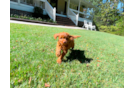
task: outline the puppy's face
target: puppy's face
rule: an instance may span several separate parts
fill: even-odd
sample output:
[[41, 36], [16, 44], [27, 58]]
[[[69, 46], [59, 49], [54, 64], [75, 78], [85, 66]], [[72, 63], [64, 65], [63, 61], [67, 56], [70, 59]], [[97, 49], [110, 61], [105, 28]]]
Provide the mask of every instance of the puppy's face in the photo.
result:
[[54, 35], [55, 40], [58, 36], [60, 38], [58, 40], [61, 45], [67, 45], [69, 41], [70, 37], [71, 36], [67, 33], [63, 32], [64, 33], [59, 33]]

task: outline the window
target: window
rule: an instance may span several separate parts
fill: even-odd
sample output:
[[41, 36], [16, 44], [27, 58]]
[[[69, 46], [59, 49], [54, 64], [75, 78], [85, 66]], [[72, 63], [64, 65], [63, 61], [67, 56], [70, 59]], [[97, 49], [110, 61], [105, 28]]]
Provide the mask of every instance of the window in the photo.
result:
[[25, 4], [26, 4], [26, 0], [20, 0], [20, 3]]
[[17, 0], [11, 0], [9, 1], [18, 2], [18, 0]]
[[33, 6], [33, 0], [20, 0], [20, 3], [29, 5]]
[[43, 2], [40, 2], [40, 7], [43, 8]]
[[29, 5], [33, 5], [33, 0], [27, 0], [27, 4]]
[[40, 7], [43, 9], [45, 9], [45, 3], [44, 2], [40, 2]]

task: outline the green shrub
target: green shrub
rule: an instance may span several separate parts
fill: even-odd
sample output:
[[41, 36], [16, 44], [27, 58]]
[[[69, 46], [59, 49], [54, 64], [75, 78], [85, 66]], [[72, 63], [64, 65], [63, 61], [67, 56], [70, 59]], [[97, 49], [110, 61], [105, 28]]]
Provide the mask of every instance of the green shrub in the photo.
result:
[[107, 26], [100, 26], [99, 29], [101, 31], [106, 32], [108, 28]]
[[13, 17], [14, 15], [15, 14], [10, 14], [10, 17]]
[[38, 21], [42, 21], [42, 18], [38, 17], [40, 18], [35, 19]]
[[33, 17], [29, 17], [29, 20], [34, 20], [34, 18]]
[[55, 20], [55, 22], [51, 19], [43, 19], [40, 17], [36, 18], [24, 15], [25, 16], [21, 15], [21, 16], [15, 14], [11, 14], [10, 17], [18, 18], [31, 20], [39, 21], [46, 22], [57, 23]]
[[118, 28], [117, 27], [112, 25], [113, 26], [109, 26], [109, 31], [113, 31], [111, 32], [117, 31]]
[[14, 16], [12, 17], [19, 18], [19, 16], [15, 14], [16, 15], [12, 15]]
[[21, 17], [23, 17], [23, 19], [27, 19], [29, 18], [25, 15]]
[[124, 18], [119, 19], [116, 23], [117, 28], [118, 26], [118, 30], [117, 34], [122, 35], [124, 35]]
[[47, 22], [53, 22], [53, 20], [51, 19], [47, 19]]
[[[121, 26], [115, 26], [111, 25], [113, 26], [100, 26], [99, 29], [100, 31], [105, 32], [106, 32], [118, 35], [124, 36], [124, 25]], [[121, 23], [117, 23], [120, 24], [121, 25]]]
[[57, 21], [52, 22], [55, 23], [57, 23]]
[[34, 7], [34, 11], [33, 16], [37, 18], [40, 17], [42, 18], [43, 16], [43, 9], [39, 7]]

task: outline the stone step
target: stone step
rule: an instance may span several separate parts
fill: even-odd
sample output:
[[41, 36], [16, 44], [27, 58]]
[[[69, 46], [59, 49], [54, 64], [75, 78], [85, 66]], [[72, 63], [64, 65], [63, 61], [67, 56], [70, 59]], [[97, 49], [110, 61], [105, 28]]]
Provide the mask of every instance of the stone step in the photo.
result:
[[61, 25], [70, 26], [75, 26], [75, 25], [72, 21], [71, 19], [70, 21], [70, 19], [66, 17], [56, 16], [56, 18], [57, 24]]

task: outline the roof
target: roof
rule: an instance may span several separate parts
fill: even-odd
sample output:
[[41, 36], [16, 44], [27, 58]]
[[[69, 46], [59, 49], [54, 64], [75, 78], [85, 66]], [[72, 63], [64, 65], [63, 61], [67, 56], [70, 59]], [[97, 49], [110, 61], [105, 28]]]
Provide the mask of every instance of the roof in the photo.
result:
[[[86, 9], [86, 7], [89, 8], [98, 8], [93, 5], [92, 4], [92, 3], [85, 0], [81, 0], [81, 1], [80, 5], [83, 6], [85, 6]], [[79, 5], [79, 0], [70, 0], [71, 3], [75, 3], [75, 4]], [[67, 1], [69, 0], [64, 0]]]

